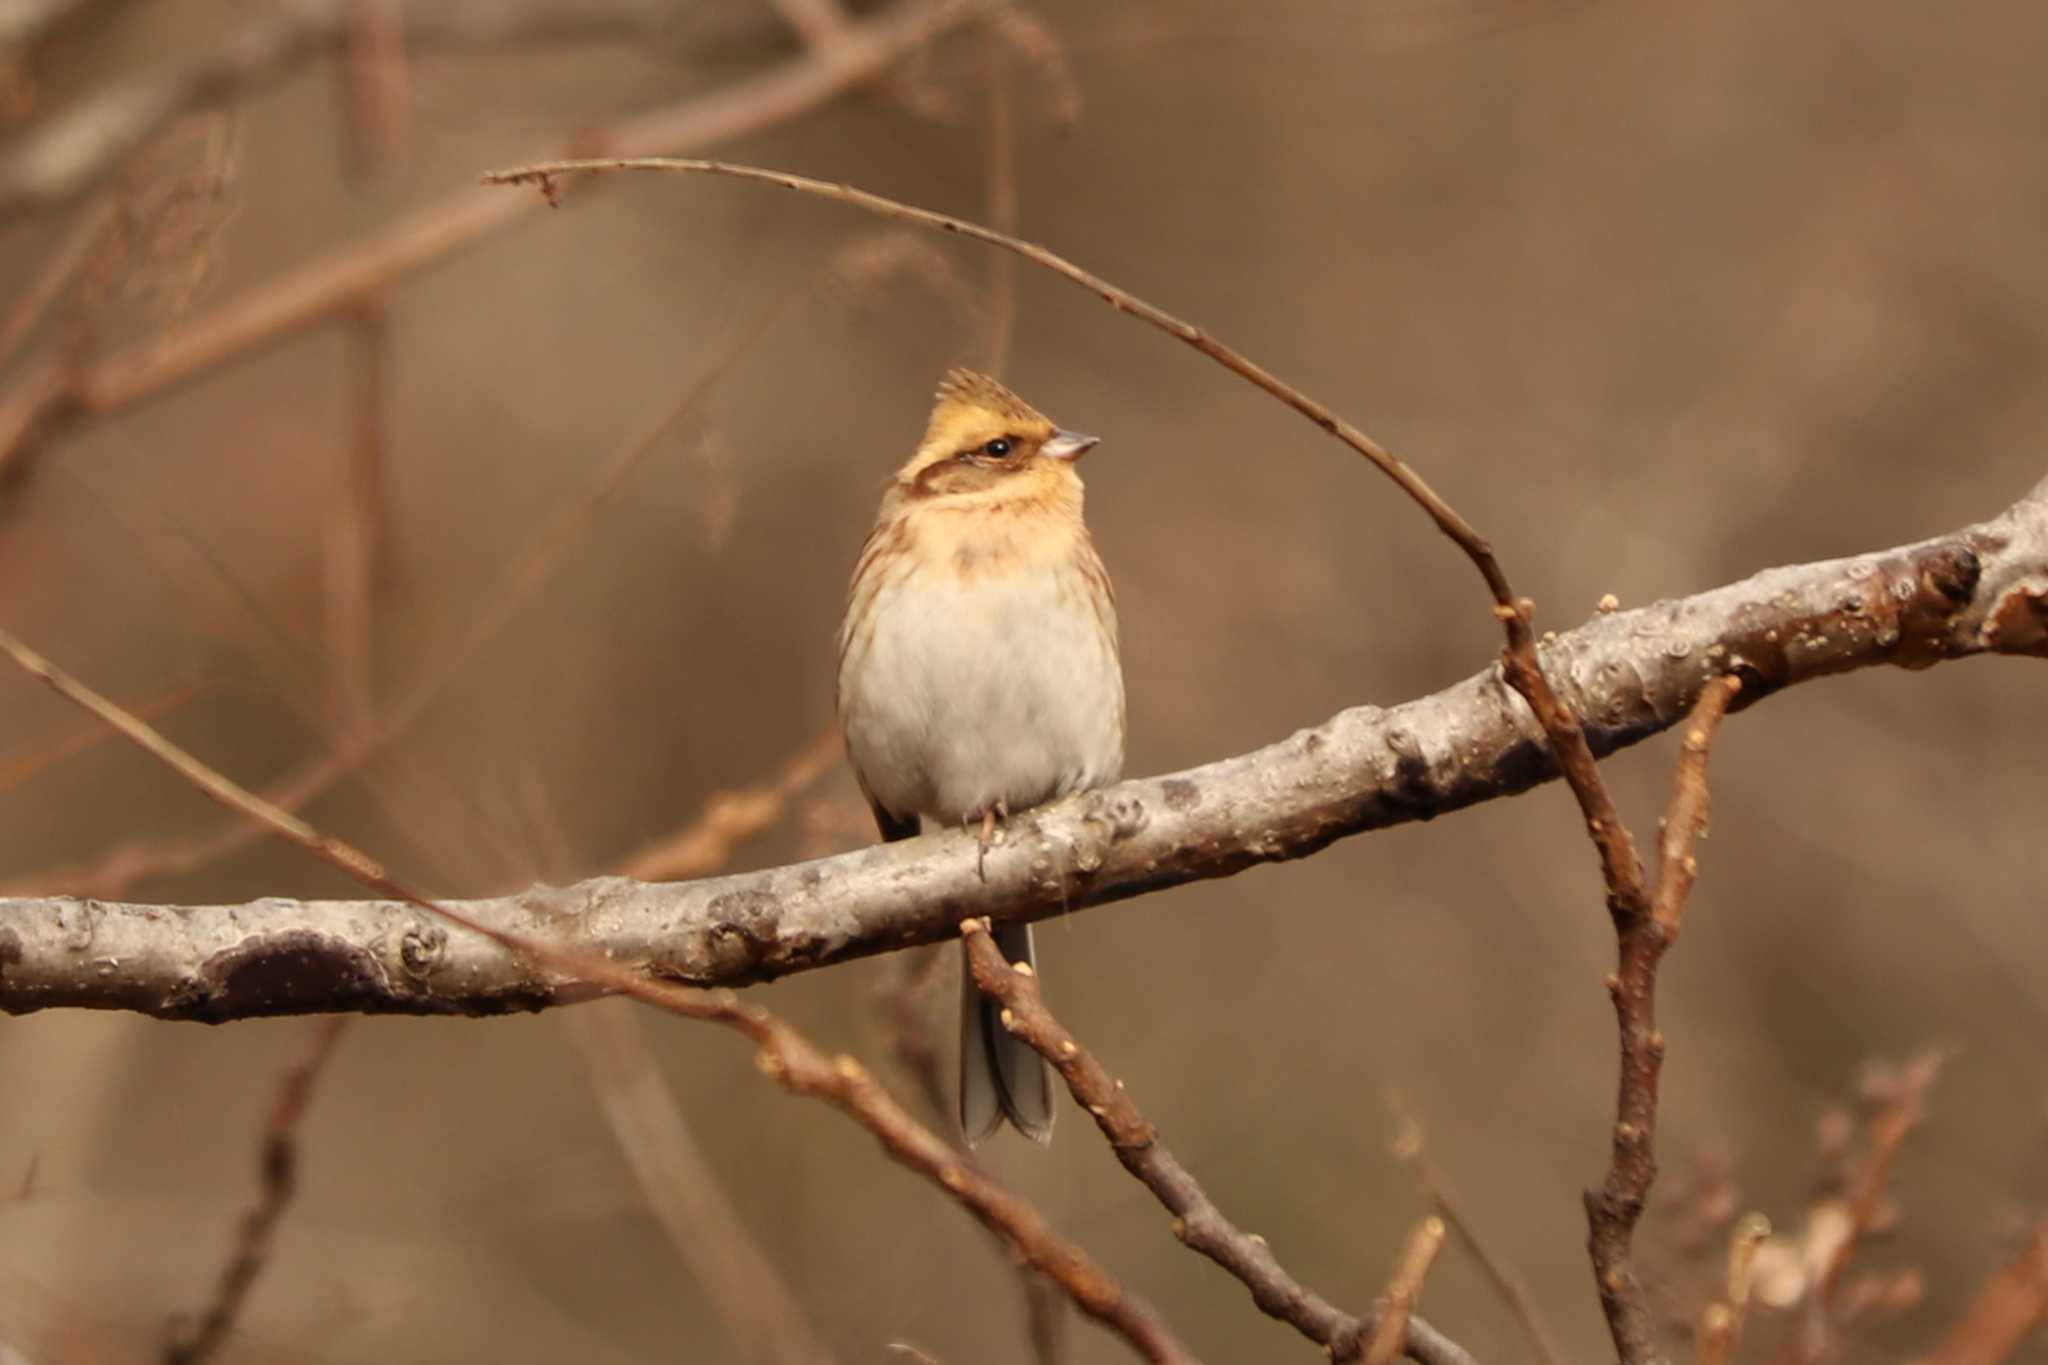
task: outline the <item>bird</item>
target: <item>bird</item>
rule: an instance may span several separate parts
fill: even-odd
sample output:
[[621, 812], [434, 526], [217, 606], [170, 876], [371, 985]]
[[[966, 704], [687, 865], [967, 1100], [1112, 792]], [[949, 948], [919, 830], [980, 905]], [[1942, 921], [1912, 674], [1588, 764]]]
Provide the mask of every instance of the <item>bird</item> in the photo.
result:
[[[978, 827], [983, 861], [1002, 818], [1059, 797], [1116, 782], [1124, 761], [1125, 703], [1114, 592], [1083, 518], [1083, 486], [1076, 465], [1099, 438], [1060, 427], [992, 377], [956, 368], [941, 380], [922, 441], [889, 483], [853, 573], [838, 642], [836, 710], [851, 767], [885, 842], [911, 837], [930, 825]], [[977, 1144], [1005, 1122], [1040, 1144], [1050, 1140], [1054, 1114], [1051, 1079], [1042, 1057], [1001, 1026], [998, 1010], [962, 973], [958, 1113], [964, 1137]], [[1011, 923], [992, 932], [1006, 959], [1037, 971], [1031, 926]]]

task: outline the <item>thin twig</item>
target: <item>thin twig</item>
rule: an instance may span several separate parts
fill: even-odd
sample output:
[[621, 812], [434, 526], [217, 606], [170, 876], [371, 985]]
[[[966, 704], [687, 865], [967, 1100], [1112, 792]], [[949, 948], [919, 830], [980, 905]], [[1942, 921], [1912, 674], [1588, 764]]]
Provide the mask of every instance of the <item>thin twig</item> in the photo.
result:
[[607, 960], [499, 929], [445, 902], [437, 902], [399, 882], [368, 854], [259, 799], [2, 630], [0, 651], [61, 695], [95, 715], [219, 804], [240, 813], [381, 894], [395, 897], [463, 929], [485, 936], [561, 978], [584, 982], [684, 1017], [719, 1023], [748, 1037], [757, 1047], [757, 1063], [765, 1074], [794, 1093], [824, 1099], [873, 1133], [891, 1157], [942, 1187], [983, 1224], [1006, 1235], [1019, 1256], [1060, 1283], [1080, 1309], [1122, 1337], [1146, 1359], [1160, 1363], [1196, 1360], [1149, 1304], [1125, 1288], [1078, 1246], [1059, 1237], [1036, 1209], [980, 1172], [963, 1164], [948, 1143], [917, 1123], [852, 1056], [829, 1056], [781, 1019], [727, 991], [703, 992], [656, 981]]
[[1704, 688], [1684, 727], [1672, 796], [1663, 827], [1658, 881], [1653, 895], [1618, 898], [1615, 904], [1619, 967], [1607, 980], [1620, 1032], [1621, 1066], [1609, 1169], [1602, 1187], [1584, 1196], [1596, 1281], [1614, 1343], [1625, 1365], [1662, 1360], [1633, 1262], [1632, 1238], [1656, 1172], [1654, 1144], [1658, 1110], [1658, 1083], [1666, 1044], [1656, 1025], [1655, 1000], [1658, 965], [1679, 931], [1683, 909], [1698, 868], [1692, 851], [1705, 828], [1708, 810], [1707, 763], [1719, 725], [1742, 683], [1726, 676]]
[[1431, 1214], [1412, 1231], [1386, 1292], [1363, 1359], [1363, 1365], [1389, 1365], [1402, 1351], [1421, 1286], [1443, 1245], [1447, 1230], [1443, 1219]]
[[[1188, 1170], [1173, 1155], [1121, 1085], [1046, 1008], [1034, 974], [1011, 966], [995, 943], [987, 920], [969, 919], [960, 926], [975, 985], [1002, 1005], [1001, 1024], [1044, 1056], [1059, 1071], [1080, 1107], [1092, 1117], [1118, 1159], [1173, 1215], [1173, 1235], [1241, 1281], [1263, 1312], [1292, 1326], [1342, 1359], [1356, 1352], [1370, 1321], [1343, 1312], [1295, 1280], [1282, 1266], [1265, 1241], [1232, 1225]], [[1410, 1357], [1427, 1365], [1472, 1365], [1471, 1356], [1417, 1317], [1409, 1324], [1405, 1348]]]
[[315, 1021], [302, 1054], [284, 1070], [265, 1130], [260, 1156], [261, 1188], [257, 1201], [243, 1217], [235, 1248], [221, 1275], [212, 1301], [190, 1326], [175, 1331], [163, 1354], [164, 1365], [201, 1365], [224, 1343], [266, 1262], [278, 1223], [296, 1193], [298, 1162], [298, 1128], [318, 1078], [351, 1018], [342, 1014]]

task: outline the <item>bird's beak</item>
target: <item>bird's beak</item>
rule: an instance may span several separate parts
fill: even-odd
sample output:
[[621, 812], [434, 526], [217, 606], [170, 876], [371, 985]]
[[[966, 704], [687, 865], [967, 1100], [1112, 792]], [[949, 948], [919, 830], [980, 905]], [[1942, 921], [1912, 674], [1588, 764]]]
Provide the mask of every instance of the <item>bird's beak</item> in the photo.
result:
[[1041, 445], [1040, 453], [1047, 457], [1074, 462], [1098, 443], [1099, 437], [1061, 429]]

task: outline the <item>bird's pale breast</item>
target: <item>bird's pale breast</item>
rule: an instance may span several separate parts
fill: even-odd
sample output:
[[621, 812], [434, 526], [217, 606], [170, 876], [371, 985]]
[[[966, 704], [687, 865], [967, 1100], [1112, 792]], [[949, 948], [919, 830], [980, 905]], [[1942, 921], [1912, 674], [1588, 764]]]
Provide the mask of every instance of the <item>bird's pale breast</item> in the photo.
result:
[[1000, 802], [1013, 810], [1116, 780], [1122, 766], [1123, 696], [1112, 606], [1098, 564], [1084, 541], [1079, 554], [1002, 568], [990, 563], [963, 567], [959, 558], [899, 562], [876, 584], [862, 624], [850, 629], [840, 680], [840, 705], [850, 756], [871, 796], [893, 814], [956, 822]]

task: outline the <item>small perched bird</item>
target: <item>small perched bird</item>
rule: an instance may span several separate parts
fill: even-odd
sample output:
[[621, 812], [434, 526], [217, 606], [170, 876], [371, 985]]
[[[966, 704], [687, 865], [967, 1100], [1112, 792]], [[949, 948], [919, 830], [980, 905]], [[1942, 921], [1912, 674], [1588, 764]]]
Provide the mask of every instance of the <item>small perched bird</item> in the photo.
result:
[[[849, 757], [885, 841], [914, 836], [921, 820], [979, 826], [984, 858], [999, 818], [1063, 795], [1116, 781], [1122, 767], [1125, 712], [1113, 592], [1083, 520], [1083, 486], [1074, 464], [1098, 439], [1060, 428], [992, 378], [954, 369], [941, 382], [923, 441], [890, 483], [854, 572], [839, 640], [837, 710]], [[959, 1105], [962, 1129], [970, 1141], [982, 1140], [1005, 1119], [1035, 1141], [1049, 1140], [1053, 1116], [1052, 1083], [1041, 1057], [1007, 1032], [970, 977], [962, 983]], [[1030, 925], [997, 927], [995, 941], [1011, 962], [1034, 962]]]

